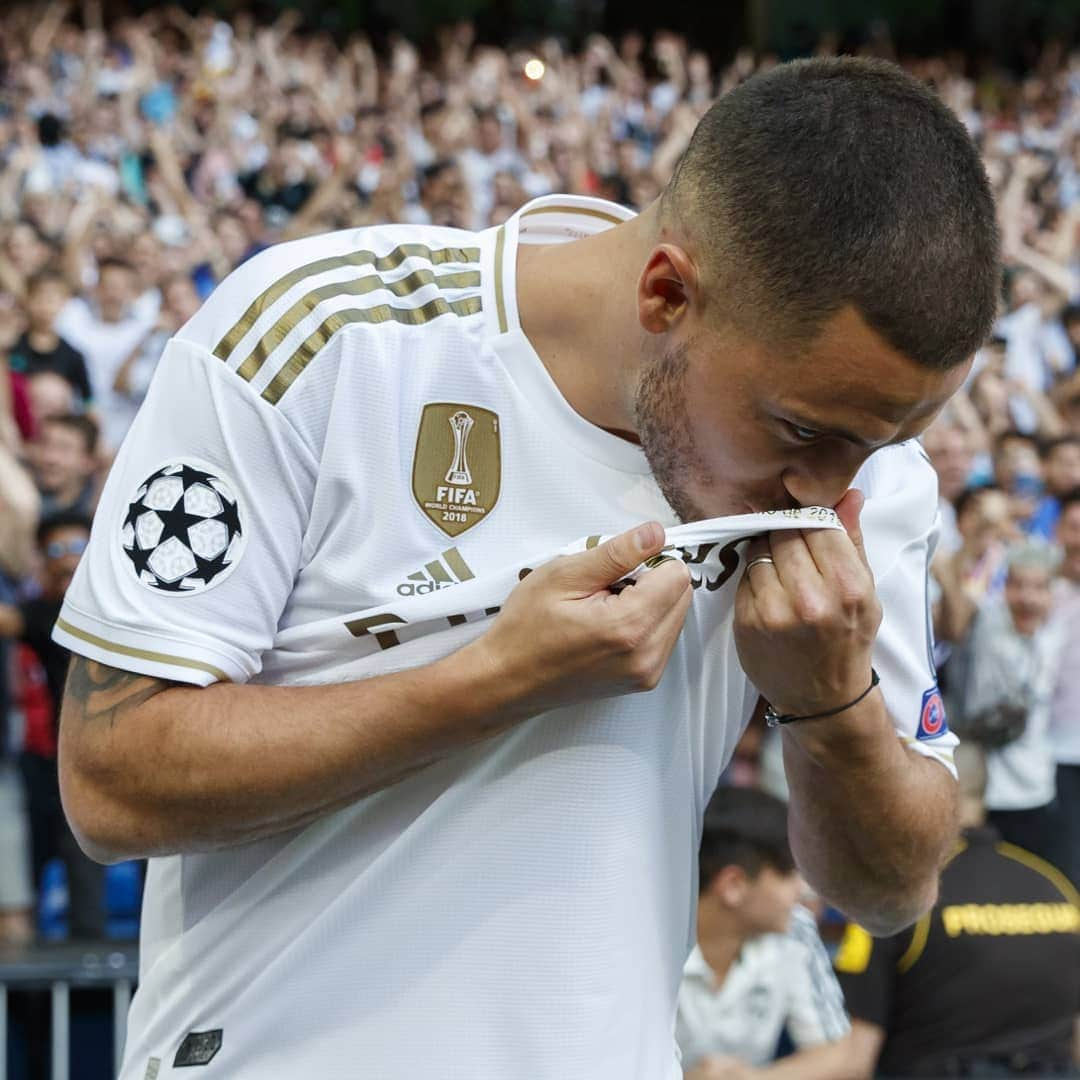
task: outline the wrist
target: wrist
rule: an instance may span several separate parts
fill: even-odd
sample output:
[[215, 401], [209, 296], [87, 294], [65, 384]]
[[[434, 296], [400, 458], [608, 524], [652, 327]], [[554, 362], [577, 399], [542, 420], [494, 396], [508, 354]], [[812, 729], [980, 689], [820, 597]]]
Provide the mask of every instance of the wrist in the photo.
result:
[[503, 727], [533, 714], [522, 704], [533, 688], [528, 666], [514, 662], [492, 641], [488, 632], [431, 666], [436, 685], [447, 688], [438, 692], [441, 700], [456, 700], [464, 705], [463, 711], [468, 718], [492, 721], [493, 727]]
[[784, 713], [769, 704], [765, 712], [765, 718], [769, 727], [777, 727], [792, 723], [825, 720], [846, 712], [855, 707], [868, 697], [881, 681], [876, 670], [871, 667], [871, 675], [868, 685], [856, 695], [827, 708], [817, 708], [813, 711], [807, 711]]
[[842, 713], [816, 721], [786, 724], [782, 729], [785, 741], [820, 767], [850, 769], [854, 764], [863, 769], [891, 768], [903, 754], [903, 747], [889, 719], [880, 687], [876, 687], [860, 702]]

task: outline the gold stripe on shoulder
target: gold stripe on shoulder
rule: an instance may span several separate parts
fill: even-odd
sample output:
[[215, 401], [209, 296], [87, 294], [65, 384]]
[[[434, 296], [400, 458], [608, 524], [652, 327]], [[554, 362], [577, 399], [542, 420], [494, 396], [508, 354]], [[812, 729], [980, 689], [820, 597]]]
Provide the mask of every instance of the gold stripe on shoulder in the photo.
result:
[[393, 322], [406, 325], [421, 325], [443, 315], [452, 314], [462, 317], [478, 314], [483, 308], [479, 295], [449, 302], [439, 296], [419, 307], [403, 308], [384, 304], [362, 309], [346, 309], [330, 314], [297, 349], [264, 389], [261, 396], [271, 404], [277, 404], [283, 395], [311, 361], [338, 331], [350, 324]]
[[475, 247], [434, 249], [422, 244], [401, 244], [385, 255], [379, 256], [369, 250], [359, 250], [342, 255], [329, 256], [296, 268], [274, 282], [251, 303], [241, 317], [215, 347], [212, 353], [221, 360], [227, 360], [240, 341], [252, 328], [260, 315], [291, 288], [302, 280], [342, 267], [371, 265], [377, 272], [394, 269], [410, 257], [423, 257], [436, 266], [452, 262], [476, 263], [480, 256], [480, 249]]
[[99, 648], [117, 654], [171, 666], [203, 671], [212, 675], [218, 682], [230, 682], [228, 675], [214, 666], [198, 661], [154, 651], [139, 649], [118, 644], [80, 629], [61, 617], [57, 619], [57, 624], [61, 629], [75, 637]]
[[296, 326], [322, 302], [340, 296], [361, 296], [382, 288], [399, 297], [406, 297], [426, 285], [433, 285], [441, 289], [463, 289], [479, 286], [481, 280], [480, 271], [463, 271], [437, 275], [431, 269], [421, 268], [397, 280], [387, 282], [377, 274], [323, 285], [306, 294], [275, 322], [236, 370], [242, 379], [250, 381], [258, 372], [266, 360]]
[[537, 207], [522, 213], [523, 218], [535, 215], [549, 213], [561, 213], [588, 216], [596, 218], [616, 224], [621, 224], [628, 220], [598, 209], [565, 205], [553, 205], [549, 206]]
[[494, 286], [499, 333], [507, 333], [508, 325], [505, 308], [504, 289], [503, 264], [505, 245], [505, 225], [501, 225], [497, 231], [494, 258]]
[[995, 850], [1004, 857], [1020, 863], [1039, 874], [1056, 887], [1069, 902], [1080, 908], [1080, 894], [1063, 872], [1044, 859], [1025, 849], [1002, 840], [995, 845]]

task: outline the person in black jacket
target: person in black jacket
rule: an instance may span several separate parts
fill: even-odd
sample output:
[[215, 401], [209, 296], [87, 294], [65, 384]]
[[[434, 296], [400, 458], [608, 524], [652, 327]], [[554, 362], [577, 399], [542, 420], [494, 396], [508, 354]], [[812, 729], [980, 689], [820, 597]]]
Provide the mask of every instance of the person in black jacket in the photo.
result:
[[852, 1020], [852, 1051], [864, 1077], [936, 1077], [1079, 1076], [1076, 1046], [1080, 1011], [1080, 897], [1062, 872], [1026, 850], [1004, 842], [986, 822], [981, 800], [987, 776], [981, 752], [967, 743], [956, 752], [964, 791], [964, 832], [956, 853], [943, 872], [938, 903], [913, 928], [877, 941], [855, 924], [850, 925], [834, 962]]

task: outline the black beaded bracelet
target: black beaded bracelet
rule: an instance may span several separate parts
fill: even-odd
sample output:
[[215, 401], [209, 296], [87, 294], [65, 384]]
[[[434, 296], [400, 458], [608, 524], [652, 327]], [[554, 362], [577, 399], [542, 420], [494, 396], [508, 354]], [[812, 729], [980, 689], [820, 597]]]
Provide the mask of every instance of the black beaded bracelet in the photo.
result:
[[871, 682], [868, 688], [851, 702], [833, 709], [814, 714], [804, 715], [789, 714], [785, 715], [778, 714], [771, 705], [767, 705], [765, 712], [765, 719], [768, 727], [775, 727], [797, 721], [821, 719], [833, 716], [852, 708], [866, 698], [880, 682], [879, 674], [872, 668], [872, 675]]

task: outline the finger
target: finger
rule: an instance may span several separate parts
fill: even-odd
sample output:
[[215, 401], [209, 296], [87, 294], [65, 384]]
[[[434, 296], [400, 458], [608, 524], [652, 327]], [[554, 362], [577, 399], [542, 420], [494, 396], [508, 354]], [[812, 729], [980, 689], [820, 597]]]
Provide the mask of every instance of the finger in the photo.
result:
[[865, 501], [863, 494], [857, 489], [849, 489], [835, 508], [836, 513], [865, 565], [869, 568], [869, 562], [866, 555], [864, 541], [861, 526], [861, 514]]
[[623, 590], [616, 596], [609, 596], [609, 602], [618, 606], [628, 617], [639, 615], [657, 620], [678, 603], [683, 593], [690, 588], [689, 570], [681, 560], [673, 558], [638, 576], [634, 586]]
[[753, 565], [758, 558], [772, 558], [768, 536], [763, 534], [755, 537], [750, 541], [744, 553], [744, 564], [745, 568], [742, 579], [753, 592], [756, 586], [755, 576], [764, 573], [774, 574], [773, 567], [766, 562], [759, 562]]
[[736, 628], [756, 629], [759, 625], [757, 617], [756, 600], [752, 582], [752, 575], [745, 572], [736, 590], [735, 602], [734, 621]]
[[555, 573], [562, 584], [584, 596], [606, 588], [626, 575], [645, 560], [659, 553], [666, 542], [663, 528], [657, 522], [650, 522], [620, 534], [589, 550], [564, 557], [559, 562]]
[[787, 593], [794, 598], [821, 584], [822, 576], [808, 547], [802, 530], [776, 531], [770, 535], [770, 548], [778, 578]]

